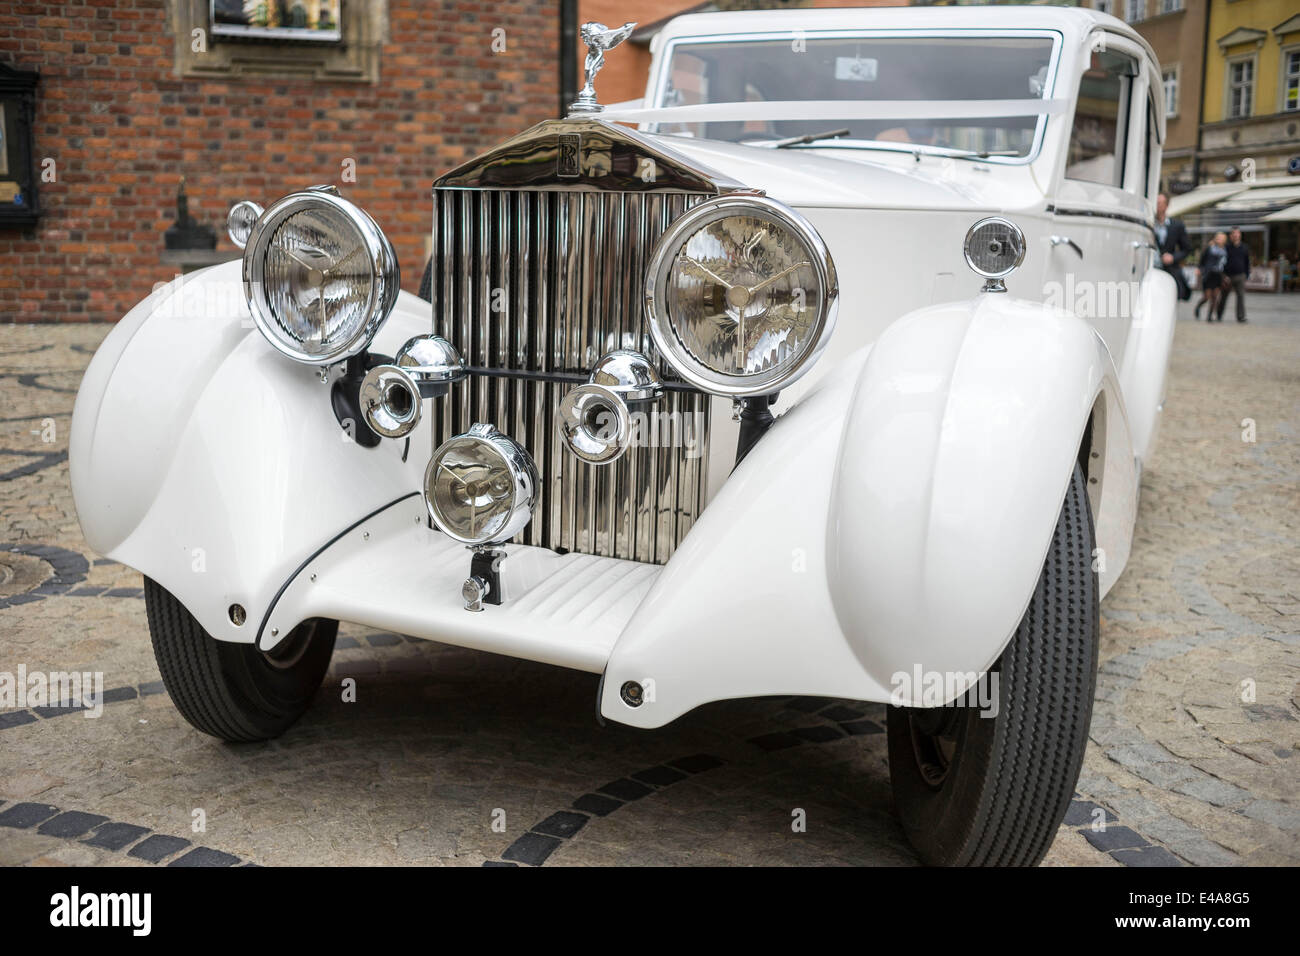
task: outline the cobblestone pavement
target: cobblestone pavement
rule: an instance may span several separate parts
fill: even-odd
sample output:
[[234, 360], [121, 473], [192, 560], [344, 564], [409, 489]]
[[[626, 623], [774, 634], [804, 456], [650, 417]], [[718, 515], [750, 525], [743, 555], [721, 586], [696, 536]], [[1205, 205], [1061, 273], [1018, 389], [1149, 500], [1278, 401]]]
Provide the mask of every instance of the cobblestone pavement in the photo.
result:
[[[0, 669], [104, 671], [106, 702], [99, 720], [55, 711], [0, 710], [0, 864], [309, 864], [911, 864], [915, 862], [892, 812], [880, 706], [802, 698], [766, 699], [710, 705], [655, 733], [595, 724], [595, 676], [344, 626], [325, 688], [303, 721], [277, 742], [226, 746], [191, 729], [169, 703], [152, 657], [138, 575], [91, 555], [80, 536], [68, 490], [66, 439], [74, 391], [104, 326], [0, 326]], [[1300, 664], [1296, 653], [1300, 620], [1300, 442], [1300, 297], [1255, 298], [1248, 325], [1179, 322], [1161, 448], [1145, 475], [1137, 538], [1129, 568], [1103, 606], [1102, 663], [1091, 742], [1076, 800], [1046, 861], [1050, 865], [1270, 864], [1300, 862]], [[346, 676], [358, 678], [358, 703], [343, 705], [337, 687]], [[807, 833], [790, 829], [794, 809], [806, 811]], [[1243, 419], [1254, 420], [1255, 442], [1243, 441]], [[205, 830], [191, 827], [201, 809]]]

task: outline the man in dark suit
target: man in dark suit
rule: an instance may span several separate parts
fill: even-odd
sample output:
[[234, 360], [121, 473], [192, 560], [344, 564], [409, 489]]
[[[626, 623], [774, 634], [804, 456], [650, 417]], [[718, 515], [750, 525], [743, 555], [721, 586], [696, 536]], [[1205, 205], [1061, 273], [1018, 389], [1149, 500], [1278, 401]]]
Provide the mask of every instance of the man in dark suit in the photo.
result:
[[1242, 240], [1242, 234], [1240, 229], [1235, 228], [1231, 231], [1226, 249], [1227, 257], [1224, 274], [1230, 284], [1221, 296], [1218, 308], [1217, 317], [1221, 322], [1229, 294], [1235, 294], [1236, 319], [1240, 324], [1246, 322], [1245, 306], [1244, 301], [1245, 283], [1251, 272], [1249, 250]]
[[1181, 265], [1192, 249], [1185, 225], [1178, 219], [1167, 218], [1168, 197], [1163, 193], [1157, 196], [1155, 229], [1161, 260], [1161, 267], [1173, 277], [1177, 285], [1179, 300], [1184, 301], [1190, 298], [1191, 291], [1183, 275]]

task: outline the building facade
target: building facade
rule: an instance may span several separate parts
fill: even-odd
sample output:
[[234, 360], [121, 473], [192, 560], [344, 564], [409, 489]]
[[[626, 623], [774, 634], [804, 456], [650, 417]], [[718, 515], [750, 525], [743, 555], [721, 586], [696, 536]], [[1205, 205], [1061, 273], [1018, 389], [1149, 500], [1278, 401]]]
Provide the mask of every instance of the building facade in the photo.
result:
[[[225, 234], [225, 214], [234, 201], [249, 198], [263, 204], [311, 184], [332, 183], [373, 215], [395, 244], [406, 290], [417, 290], [431, 238], [430, 182], [439, 174], [559, 110], [560, 5], [529, 0], [504, 0], [482, 5], [451, 0], [368, 0], [364, 3], [269, 0], [248, 4], [194, 0], [116, 0], [112, 3], [0, 1], [0, 64], [39, 74], [32, 135], [40, 213], [35, 225], [0, 229], [0, 321], [114, 321], [180, 268], [164, 258], [164, 234], [177, 218], [177, 192], [183, 179], [191, 215], [217, 232], [217, 253], [239, 254]], [[265, 32], [286, 29], [342, 33], [341, 42]]]
[[1293, 158], [1300, 165], [1300, 6], [1293, 0], [1209, 0], [1209, 41], [1205, 71], [1203, 117], [1199, 155], [1201, 162], [1201, 182], [1230, 181], [1238, 177], [1271, 178], [1286, 176]]

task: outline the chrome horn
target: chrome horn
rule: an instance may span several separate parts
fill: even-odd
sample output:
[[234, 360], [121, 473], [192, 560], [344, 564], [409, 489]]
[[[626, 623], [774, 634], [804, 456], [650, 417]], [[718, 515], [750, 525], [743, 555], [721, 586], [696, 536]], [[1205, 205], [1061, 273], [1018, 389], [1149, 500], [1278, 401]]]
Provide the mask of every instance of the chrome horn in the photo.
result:
[[465, 363], [455, 348], [444, 338], [434, 335], [413, 337], [402, 346], [392, 364], [379, 365], [367, 371], [360, 388], [360, 403], [367, 424], [377, 434], [391, 438], [403, 437], [420, 422], [422, 399], [445, 394], [450, 385], [465, 376]]
[[592, 464], [608, 464], [618, 459], [630, 446], [633, 436], [631, 406], [652, 402], [662, 394], [663, 385], [654, 367], [643, 354], [630, 350], [616, 350], [605, 355], [595, 365], [587, 383], [573, 388], [561, 399], [558, 410], [559, 429], [566, 444], [578, 457]]

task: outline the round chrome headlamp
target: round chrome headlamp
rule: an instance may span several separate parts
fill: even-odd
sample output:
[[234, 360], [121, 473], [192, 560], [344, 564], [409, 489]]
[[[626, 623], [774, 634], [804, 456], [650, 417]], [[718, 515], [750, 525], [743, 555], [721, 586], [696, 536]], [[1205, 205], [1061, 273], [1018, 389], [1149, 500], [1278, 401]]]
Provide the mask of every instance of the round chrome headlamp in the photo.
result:
[[486, 545], [507, 541], [526, 525], [537, 502], [538, 477], [535, 465], [525, 449], [490, 424], [474, 424], [467, 433], [451, 438], [435, 451], [427, 467], [424, 482], [424, 496], [431, 518], [441, 531], [456, 540], [469, 545]]
[[1026, 244], [1023, 232], [1013, 223], [1001, 217], [988, 217], [973, 224], [966, 234], [963, 250], [967, 265], [979, 275], [989, 280], [999, 280], [1006, 277], [1022, 264], [1025, 255]]
[[252, 201], [245, 200], [235, 203], [228, 212], [227, 223], [228, 234], [233, 244], [242, 249], [246, 247], [248, 239], [257, 221], [264, 211], [260, 205]]
[[804, 217], [781, 203], [755, 195], [726, 196], [697, 205], [678, 218], [657, 241], [646, 278], [646, 301], [651, 334], [658, 349], [685, 381], [707, 392], [735, 396], [770, 394], [795, 381], [815, 363], [833, 332], [838, 296], [837, 279], [832, 259], [816, 230]]
[[353, 356], [365, 349], [395, 305], [401, 277], [393, 247], [376, 223], [360, 208], [331, 191], [312, 189], [280, 199], [259, 217], [248, 236], [243, 262], [243, 280], [248, 305], [256, 326], [276, 349], [297, 361], [324, 366]]

